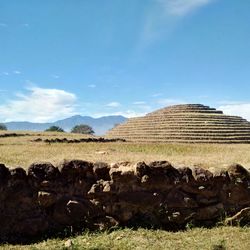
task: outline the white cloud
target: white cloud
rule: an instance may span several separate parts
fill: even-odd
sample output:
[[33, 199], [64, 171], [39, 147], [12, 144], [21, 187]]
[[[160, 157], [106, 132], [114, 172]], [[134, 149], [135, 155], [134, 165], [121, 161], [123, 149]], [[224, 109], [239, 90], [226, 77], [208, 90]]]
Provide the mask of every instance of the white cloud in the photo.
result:
[[27, 93], [17, 93], [15, 100], [9, 100], [6, 104], [0, 105], [0, 120], [3, 121], [21, 121], [42, 122], [46, 122], [55, 120], [70, 116], [76, 114], [75, 110], [76, 106], [76, 96], [72, 93], [67, 92], [63, 90], [55, 89], [46, 89], [37, 87], [29, 88]]
[[126, 117], [129, 118], [141, 116], [143, 116], [147, 113], [143, 112], [138, 112], [134, 110], [124, 110], [126, 111], [122, 111], [114, 113], [114, 115], [121, 115]]
[[90, 88], [96, 88], [96, 85], [95, 84], [91, 84], [87, 86]]
[[185, 104], [186, 102], [183, 100], [176, 99], [172, 99], [164, 98], [166, 99], [161, 99], [157, 100], [157, 103], [161, 105], [166, 106], [181, 104]]
[[27, 28], [31, 26], [27, 23], [23, 23], [25, 24], [22, 24], [22, 26]]
[[21, 71], [17, 70], [13, 71], [14, 74], [21, 74]]
[[111, 102], [105, 105], [108, 107], [112, 107], [113, 108], [119, 107], [122, 105], [118, 102]]
[[231, 102], [230, 103], [219, 106], [218, 109], [223, 111], [225, 114], [229, 115], [233, 115], [240, 116], [250, 121], [250, 103], [249, 103]]
[[8, 76], [9, 74], [9, 72], [2, 72], [1, 75]]
[[108, 116], [111, 115], [121, 115], [129, 118], [134, 117], [143, 116], [148, 113], [153, 111], [154, 109], [152, 106], [144, 104], [140, 104], [130, 107], [125, 107], [123, 104], [123, 106], [120, 104], [118, 105], [124, 107], [119, 109], [120, 110], [115, 111], [108, 109], [100, 109], [100, 107], [97, 109], [101, 110], [94, 113], [94, 117]]
[[98, 113], [94, 114], [93, 117], [99, 117], [106, 116], [115, 115], [119, 115], [129, 118], [135, 117], [142, 116], [146, 114], [145, 112], [136, 112], [138, 111], [127, 109], [129, 110], [125, 110], [116, 112]]

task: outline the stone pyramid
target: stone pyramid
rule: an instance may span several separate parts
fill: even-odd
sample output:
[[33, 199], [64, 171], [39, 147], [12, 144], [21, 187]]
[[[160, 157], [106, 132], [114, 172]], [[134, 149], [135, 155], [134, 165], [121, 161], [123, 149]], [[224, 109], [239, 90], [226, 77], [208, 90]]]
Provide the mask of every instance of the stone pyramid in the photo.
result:
[[185, 143], [250, 143], [250, 122], [238, 116], [231, 116], [223, 114], [223, 112], [200, 104], [187, 104], [185, 105], [176, 105], [157, 110], [142, 117], [131, 118], [124, 123], [117, 126], [108, 132], [106, 136], [108, 138], [116, 138], [125, 139], [126, 141], [141, 142], [163, 142], [170, 143], [174, 142]]

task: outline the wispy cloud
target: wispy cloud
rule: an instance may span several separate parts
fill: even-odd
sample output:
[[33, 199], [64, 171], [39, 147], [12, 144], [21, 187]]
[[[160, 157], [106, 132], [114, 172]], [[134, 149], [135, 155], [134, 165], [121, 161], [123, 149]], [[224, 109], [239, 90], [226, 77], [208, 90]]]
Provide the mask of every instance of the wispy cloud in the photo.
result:
[[87, 86], [90, 88], [96, 88], [96, 85], [95, 84], [91, 84]]
[[178, 99], [163, 98], [158, 100], [157, 99], [157, 104], [159, 104], [163, 106], [167, 106], [179, 104], [183, 104], [187, 103], [186, 101], [179, 99]]
[[62, 118], [70, 116], [76, 114], [76, 98], [75, 94], [58, 89], [48, 89], [36, 87], [31, 87], [33, 88], [28, 88], [26, 92], [16, 93], [16, 96], [14, 100], [9, 100], [6, 104], [0, 105], [0, 120], [3, 121], [20, 120], [24, 121], [25, 120], [35, 122], [44, 122], [51, 121]]
[[125, 109], [127, 110], [123, 110], [115, 112], [106, 112], [106, 113], [104, 112], [96, 113], [92, 116], [94, 117], [98, 117], [114, 115], [118, 115], [123, 116], [129, 118], [141, 116], [145, 115], [145, 112], [139, 112], [132, 109]]
[[144, 48], [145, 47], [158, 40], [162, 37], [166, 37], [170, 35], [184, 17], [211, 3], [217, 0], [154, 0], [153, 5], [149, 8], [145, 18], [144, 27], [143, 27], [140, 39], [140, 47]]
[[215, 0], [157, 0], [157, 1], [163, 8], [163, 9], [167, 15], [169, 15], [181, 17], [187, 15], [192, 12], [210, 3]]
[[112, 102], [106, 105], [104, 105], [108, 108], [119, 108], [119, 110], [118, 111], [114, 111], [109, 109], [104, 110], [100, 112], [97, 112], [93, 115], [97, 117], [109, 115], [121, 115], [129, 118], [134, 117], [143, 116], [157, 109], [167, 106], [179, 104], [183, 104], [188, 103], [183, 100], [179, 99], [167, 98], [160, 98], [162, 99], [157, 99], [152, 102], [148, 103], [144, 101], [137, 101], [133, 102], [131, 106], [126, 106], [121, 104], [117, 102]]
[[118, 102], [111, 102], [105, 105], [108, 107], [116, 108], [121, 106], [122, 105]]
[[[135, 117], [142, 116], [152, 111], [153, 109], [151, 106], [146, 104], [147, 103], [142, 101], [138, 101], [136, 102], [135, 102], [130, 105], [123, 105], [117, 102], [112, 102], [104, 106], [98, 105], [97, 104], [96, 111], [97, 112], [93, 112], [91, 115], [95, 117], [107, 116], [112, 115], [121, 115], [129, 118], [131, 117]], [[90, 105], [93, 106], [93, 104]]]
[[22, 73], [22, 72], [18, 70], [13, 70], [15, 71], [9, 72], [5, 71], [5, 72], [0, 73], [0, 75], [5, 76], [9, 76], [13, 74], [14, 74], [18, 75]]
[[250, 103], [234, 102], [228, 102], [230, 103], [225, 103], [225, 104], [218, 107], [218, 109], [223, 111], [225, 114], [232, 115], [240, 116], [250, 121]]
[[132, 103], [135, 105], [145, 105], [147, 103], [144, 101], [137, 101]]
[[158, 97], [164, 95], [161, 93], [156, 93], [151, 96], [153, 97]]

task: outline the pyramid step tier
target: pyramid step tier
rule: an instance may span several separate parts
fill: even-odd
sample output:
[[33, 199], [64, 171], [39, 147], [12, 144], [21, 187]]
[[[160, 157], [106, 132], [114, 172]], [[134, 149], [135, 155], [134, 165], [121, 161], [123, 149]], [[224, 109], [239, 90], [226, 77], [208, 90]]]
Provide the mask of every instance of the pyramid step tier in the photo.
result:
[[[226, 133], [213, 132], [207, 131], [209, 132], [190, 132], [186, 131], [182, 132], [177, 131], [173, 132], [157, 131], [158, 132], [153, 132], [147, 133], [151, 136], [157, 136], [172, 137], [177, 135], [180, 136], [211, 136], [224, 137], [239, 136], [246, 137], [250, 135], [250, 133], [244, 132], [236, 133], [230, 132], [232, 133], [224, 132]], [[139, 132], [133, 133], [134, 132], [128, 132], [124, 131], [123, 134], [121, 131], [120, 136], [131, 136], [129, 135], [138, 136], [145, 135], [145, 132], [137, 131]], [[113, 133], [109, 134], [112, 135], [112, 134]]]
[[153, 123], [163, 122], [187, 122], [188, 121], [193, 122], [191, 121], [198, 122], [203, 122], [201, 123], [208, 122], [226, 122], [224, 123], [233, 122], [243, 122], [248, 123], [247, 120], [239, 118], [235, 117], [237, 118], [218, 117], [201, 118], [197, 117], [171, 117], [165, 116], [167, 117], [154, 117], [153, 119], [149, 119], [149, 117], [145, 118], [146, 119], [139, 118], [132, 120], [128, 121], [131, 122], [136, 123], [155, 122]]
[[[151, 139], [150, 140], [172, 140], [193, 140], [191, 139], [200, 140], [218, 140], [222, 141], [235, 140], [250, 140], [250, 136], [231, 136], [226, 138], [222, 136], [223, 137], [217, 136], [203, 136], [197, 135], [199, 136], [194, 135], [178, 136], [172, 135], [174, 136], [153, 136], [137, 135], [136, 137], [132, 136], [126, 135], [127, 141], [133, 140], [134, 139], [138, 140], [138, 141], [147, 139], [147, 140]], [[121, 137], [118, 137], [123, 139], [122, 135]], [[124, 138], [125, 140], [125, 137]]]
[[[246, 126], [241, 126], [238, 124], [230, 124], [230, 126], [223, 126], [225, 125], [220, 123], [210, 124], [194, 124], [194, 123], [187, 126], [187, 125], [179, 123], [176, 127], [174, 123], [166, 125], [167, 124], [153, 124], [139, 125], [135, 126], [134, 124], [130, 124], [124, 125], [125, 126], [119, 128], [119, 131], [123, 129], [127, 129], [131, 130], [136, 129], [153, 129], [151, 130], [160, 129], [188, 129], [186, 130], [194, 129], [209, 130], [214, 128], [218, 130], [223, 129], [221, 130], [226, 129], [231, 130], [229, 129], [236, 130], [241, 129], [246, 130], [250, 128], [250, 126], [246, 124]], [[114, 131], [118, 131], [118, 127], [117, 129], [114, 129]]]
[[154, 112], [150, 113], [143, 117], [132, 118], [123, 124], [119, 125], [111, 130], [107, 134], [107, 138], [120, 138], [128, 141], [145, 142], [167, 142], [165, 143], [174, 142], [204, 142], [208, 143], [212, 142], [217, 143], [250, 143], [250, 124], [247, 120], [237, 116], [232, 116], [224, 115], [222, 112], [210, 107], [199, 104], [191, 104], [189, 105], [178, 105], [158, 110]]
[[241, 118], [243, 117], [235, 116], [230, 116], [214, 114], [213, 115], [209, 114], [199, 114], [195, 113], [191, 114], [180, 113], [176, 114], [177, 113], [173, 113], [171, 114], [167, 114], [163, 115], [157, 114], [149, 116], [141, 117], [130, 118], [130, 121], [143, 120], [150, 120], [154, 119], [158, 120], [177, 119], [213, 119], [238, 120], [242, 120], [246, 121], [248, 120]]

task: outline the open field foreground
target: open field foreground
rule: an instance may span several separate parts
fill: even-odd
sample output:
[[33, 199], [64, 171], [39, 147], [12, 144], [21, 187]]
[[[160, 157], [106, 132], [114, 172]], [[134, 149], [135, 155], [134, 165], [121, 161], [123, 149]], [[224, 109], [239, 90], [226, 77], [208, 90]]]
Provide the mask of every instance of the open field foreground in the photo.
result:
[[[38, 133], [30, 132], [31, 135], [27, 136], [0, 138], [0, 161], [8, 166], [19, 166], [26, 168], [32, 163], [38, 161], [48, 161], [55, 165], [65, 159], [78, 159], [92, 161], [102, 161], [110, 163], [114, 162], [127, 161], [133, 162], [144, 161], [149, 162], [159, 160], [166, 160], [177, 166], [191, 166], [196, 165], [213, 170], [224, 168], [233, 163], [239, 163], [249, 170], [250, 166], [250, 144], [238, 144], [234, 145], [230, 144], [183, 144], [127, 143], [122, 142], [108, 143], [56, 143], [50, 144], [42, 142], [32, 142], [32, 140], [39, 138], [43, 139], [60, 138], [77, 139], [85, 137], [81, 135], [62, 133]], [[28, 132], [18, 132], [18, 134], [23, 134]]]
[[160, 230], [147, 230], [143, 229], [135, 230], [126, 229], [122, 230], [118, 230], [111, 233], [98, 233], [94, 234], [84, 233], [78, 236], [64, 239], [51, 239], [30, 245], [4, 245], [0, 246], [0, 249], [5, 250], [15, 249], [16, 250], [23, 249], [27, 250], [44, 249], [93, 249], [103, 250], [106, 249], [117, 249], [121, 250], [138, 249], [164, 250], [168, 249], [175, 250], [221, 250], [225, 249], [244, 250], [248, 250], [250, 243], [250, 228], [226, 227], [219, 227], [212, 229], [200, 229], [196, 228], [181, 232], [168, 232]]
[[[47, 139], [57, 138], [78, 139], [85, 136], [63, 133], [31, 133], [24, 132], [28, 135], [13, 137], [0, 137], [0, 163], [4, 163], [7, 167], [15, 167], [20, 166], [27, 169], [31, 163], [39, 161], [51, 162], [56, 166], [65, 159], [69, 160], [76, 159], [92, 161], [94, 162], [101, 161], [109, 163], [125, 161], [135, 162], [142, 161], [151, 162], [149, 161], [165, 160], [169, 161], [176, 167], [189, 166], [187, 167], [197, 166], [206, 168], [212, 171], [226, 169], [228, 165], [236, 162], [242, 165], [249, 170], [250, 168], [250, 145], [246, 144], [242, 145], [206, 144], [154, 144], [126, 143], [119, 142], [113, 143], [55, 143], [35, 142], [34, 140], [38, 138]], [[0, 246], [0, 249], [249, 249], [250, 241], [250, 227], [216, 227], [211, 229], [197, 228], [191, 223], [186, 226], [187, 231], [170, 232], [162, 230], [152, 230], [140, 229], [136, 230], [128, 229], [119, 229], [109, 232], [88, 233], [84, 232], [78, 236], [60, 239], [58, 238], [46, 239], [30, 245], [14, 245], [4, 244]], [[233, 199], [237, 199], [237, 194]]]

